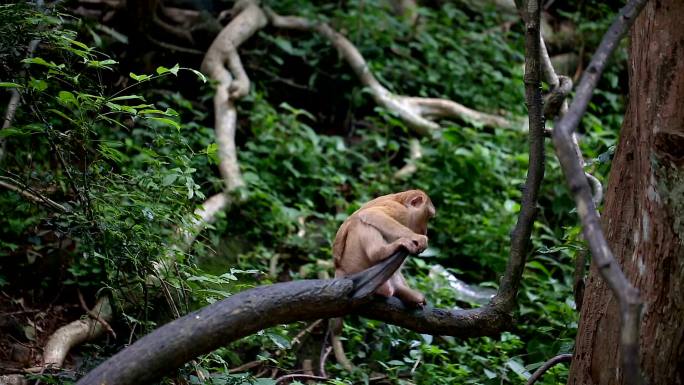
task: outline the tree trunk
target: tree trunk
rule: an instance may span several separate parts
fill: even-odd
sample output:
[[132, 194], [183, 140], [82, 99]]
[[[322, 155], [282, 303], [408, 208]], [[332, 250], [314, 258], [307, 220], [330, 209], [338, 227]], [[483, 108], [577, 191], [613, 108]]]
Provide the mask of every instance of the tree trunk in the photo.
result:
[[[629, 56], [629, 102], [609, 180], [603, 224], [610, 245], [627, 276], [639, 290], [645, 304], [641, 326], [641, 370], [648, 384], [684, 384], [684, 246], [684, 120], [684, 1], [680, 0], [649, 1], [632, 28]], [[576, 346], [569, 377], [568, 384], [622, 384], [618, 346], [620, 321], [617, 303], [593, 265], [587, 281]]]

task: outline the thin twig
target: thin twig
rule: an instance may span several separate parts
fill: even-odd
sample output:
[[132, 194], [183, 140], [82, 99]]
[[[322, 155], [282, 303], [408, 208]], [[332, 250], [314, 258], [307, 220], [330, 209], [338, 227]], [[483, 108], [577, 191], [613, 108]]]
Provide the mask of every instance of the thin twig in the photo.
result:
[[78, 299], [83, 310], [92, 318], [99, 322], [103, 327], [106, 330], [111, 334], [114, 339], [116, 339], [116, 334], [112, 328], [109, 323], [92, 310], [88, 308], [83, 296], [80, 290], [77, 290]]
[[[325, 370], [325, 364], [329, 355], [330, 354], [332, 350], [332, 346], [327, 346], [322, 352], [319, 359], [319, 371], [321, 376], [323, 377], [327, 377], [327, 374]], [[324, 345], [325, 347], [325, 343], [324, 341]]]
[[561, 354], [552, 358], [545, 362], [542, 366], [538, 368], [528, 380], [527, 385], [532, 385], [538, 380], [542, 377], [542, 375], [552, 367], [560, 363], [566, 362], [570, 362], [572, 358], [572, 354]]
[[525, 41], [526, 53], [526, 60], [524, 80], [525, 84], [525, 96], [529, 118], [529, 161], [527, 177], [522, 197], [521, 208], [516, 225], [511, 236], [511, 244], [508, 263], [497, 294], [491, 302], [503, 310], [509, 311], [513, 309], [516, 295], [519, 287], [529, 247], [531, 234], [537, 211], [537, 202], [539, 191], [544, 175], [544, 124], [541, 85], [540, 40], [540, 11], [539, 0], [529, 0], [527, 6]]
[[291, 342], [291, 346], [293, 346], [299, 343], [301, 343], [301, 338], [305, 335], [309, 333], [323, 321], [323, 319], [318, 319], [307, 327], [301, 331], [293, 338]]
[[64, 206], [38, 193], [27, 186], [21, 184], [11, 178], [0, 176], [1, 178], [7, 181], [0, 180], [0, 187], [16, 192], [25, 198], [35, 203], [43, 205], [61, 212], [68, 212], [69, 210]]
[[316, 380], [328, 380], [328, 377], [317, 376], [313, 375], [301, 374], [289, 374], [280, 377], [275, 380], [275, 384], [277, 384], [289, 379], [299, 379], [297, 378]]
[[610, 56], [631, 26], [647, 0], [631, 0], [621, 11], [603, 38], [592, 58], [577, 87], [576, 94], [566, 114], [558, 122], [553, 132], [554, 146], [571, 192], [575, 199], [578, 213], [582, 223], [584, 237], [588, 243], [595, 263], [601, 275], [605, 279], [619, 303], [621, 316], [621, 329], [620, 338], [622, 365], [622, 376], [626, 384], [642, 384], [639, 360], [639, 331], [642, 302], [637, 291], [628, 280], [615, 259], [603, 233], [593, 199], [591, 189], [580, 163], [580, 159], [572, 142], [572, 136], [585, 112], [594, 90]]

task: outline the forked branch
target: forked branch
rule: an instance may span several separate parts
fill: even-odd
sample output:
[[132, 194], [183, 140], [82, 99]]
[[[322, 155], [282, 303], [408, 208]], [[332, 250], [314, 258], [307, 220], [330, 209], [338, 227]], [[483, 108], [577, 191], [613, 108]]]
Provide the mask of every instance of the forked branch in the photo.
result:
[[379, 105], [398, 115], [402, 121], [419, 135], [430, 135], [440, 127], [433, 119], [440, 118], [453, 118], [461, 120], [472, 121], [486, 126], [501, 127], [509, 127], [513, 124], [503, 117], [484, 113], [471, 109], [453, 101], [445, 99], [413, 97], [398, 95], [391, 92], [376, 79], [364, 58], [353, 43], [326, 23], [311, 21], [305, 18], [294, 16], [282, 16], [265, 7], [265, 11], [272, 25], [281, 28], [317, 32], [327, 39], [350, 66], [361, 83], [368, 88], [375, 102]]

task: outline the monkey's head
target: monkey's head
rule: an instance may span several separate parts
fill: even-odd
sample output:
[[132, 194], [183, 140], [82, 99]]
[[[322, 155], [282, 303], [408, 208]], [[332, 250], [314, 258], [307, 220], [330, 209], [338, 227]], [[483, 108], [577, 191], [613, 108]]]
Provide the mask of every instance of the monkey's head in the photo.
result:
[[434, 206], [427, 194], [421, 190], [411, 190], [400, 193], [403, 199], [401, 199], [408, 210], [408, 223], [407, 225], [410, 229], [419, 234], [426, 235], [427, 233], [427, 226], [429, 219], [434, 217], [436, 213]]

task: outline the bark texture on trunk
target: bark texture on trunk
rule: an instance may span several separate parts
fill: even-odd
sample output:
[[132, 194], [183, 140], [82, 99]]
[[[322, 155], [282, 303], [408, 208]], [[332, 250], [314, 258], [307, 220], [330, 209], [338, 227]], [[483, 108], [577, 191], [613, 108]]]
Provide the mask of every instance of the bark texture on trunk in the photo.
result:
[[[684, 25], [684, 0], [653, 0], [648, 3], [636, 21], [630, 35], [629, 66], [629, 102], [609, 180], [603, 219], [603, 226], [612, 249], [628, 278], [639, 290], [645, 304], [641, 327], [641, 368], [648, 384], [684, 384], [684, 229]], [[617, 303], [593, 265], [587, 281], [575, 352], [570, 371], [568, 384], [622, 384], [618, 341], [620, 321]]]

